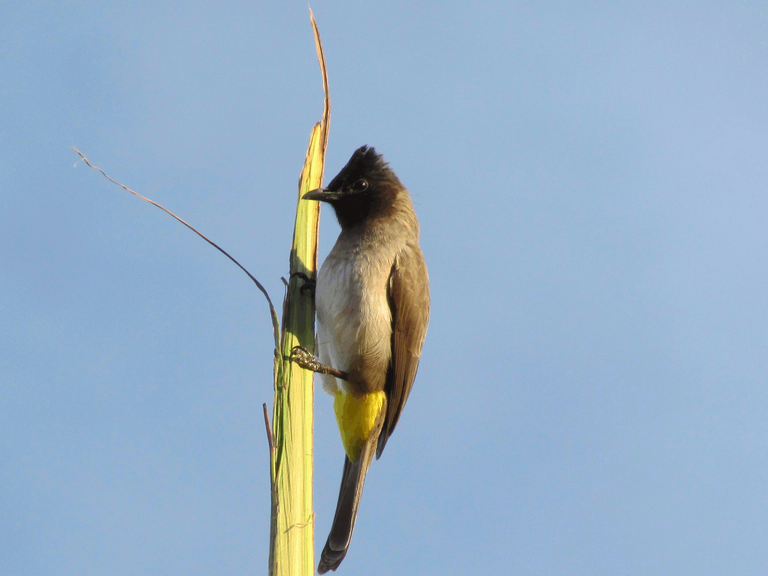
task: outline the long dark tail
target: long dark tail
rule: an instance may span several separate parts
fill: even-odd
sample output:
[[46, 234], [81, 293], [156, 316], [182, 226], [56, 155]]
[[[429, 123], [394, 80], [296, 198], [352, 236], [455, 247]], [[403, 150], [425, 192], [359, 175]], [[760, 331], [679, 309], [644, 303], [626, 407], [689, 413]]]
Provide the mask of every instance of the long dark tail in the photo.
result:
[[364, 444], [360, 455], [356, 462], [352, 463], [346, 456], [338, 501], [334, 520], [318, 566], [318, 574], [324, 574], [330, 570], [335, 571], [346, 555], [351, 539], [358, 511], [358, 507], [363, 490], [366, 474], [375, 453], [377, 442], [378, 432]]

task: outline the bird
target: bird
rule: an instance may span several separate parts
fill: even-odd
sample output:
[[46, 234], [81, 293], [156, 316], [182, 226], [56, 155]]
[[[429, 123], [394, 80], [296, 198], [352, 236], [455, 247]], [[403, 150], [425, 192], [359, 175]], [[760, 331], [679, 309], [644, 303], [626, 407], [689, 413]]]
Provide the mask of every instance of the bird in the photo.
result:
[[322, 265], [315, 284], [315, 298], [317, 318], [316, 359], [303, 349], [295, 361], [321, 375], [323, 389], [334, 397], [334, 410], [345, 452], [344, 468], [334, 520], [318, 566], [319, 574], [336, 570], [347, 554], [355, 524], [366, 475], [374, 456], [380, 457], [399, 420], [414, 383], [429, 322], [430, 300], [428, 271], [419, 243], [419, 225], [410, 195], [395, 173], [373, 147], [363, 146], [355, 151], [346, 165], [326, 187], [308, 192], [302, 198], [327, 203], [334, 209], [341, 231], [335, 244]]

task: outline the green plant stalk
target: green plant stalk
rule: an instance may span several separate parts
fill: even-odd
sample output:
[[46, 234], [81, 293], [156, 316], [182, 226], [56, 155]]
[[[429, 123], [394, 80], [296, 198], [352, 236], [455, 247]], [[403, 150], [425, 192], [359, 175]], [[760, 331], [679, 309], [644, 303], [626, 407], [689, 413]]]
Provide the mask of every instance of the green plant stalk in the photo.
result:
[[275, 358], [276, 385], [273, 417], [272, 484], [272, 508], [270, 558], [270, 574], [274, 576], [300, 575], [309, 576], [314, 574], [314, 520], [312, 491], [313, 473], [313, 404], [314, 398], [313, 373], [303, 369], [289, 360], [293, 347], [302, 346], [313, 352], [314, 346], [314, 311], [313, 286], [307, 279], [315, 279], [317, 267], [317, 234], [319, 222], [319, 203], [300, 199], [306, 192], [321, 186], [324, 156], [323, 128], [319, 122], [313, 129], [307, 154], [299, 185], [299, 196], [290, 262], [290, 278], [284, 303], [281, 342], [281, 354]]
[[275, 393], [273, 412], [273, 426], [269, 434], [271, 479], [271, 518], [269, 576], [314, 576], [314, 519], [312, 490], [313, 478], [313, 404], [314, 398], [313, 373], [289, 361], [294, 346], [302, 346], [314, 353], [314, 284], [317, 268], [317, 243], [320, 208], [319, 203], [301, 199], [308, 191], [321, 187], [330, 122], [330, 100], [326, 65], [317, 24], [310, 8], [310, 16], [323, 83], [324, 105], [322, 120], [313, 127], [305, 161], [299, 180], [297, 209], [290, 260], [290, 274], [283, 309], [283, 329], [276, 344], [274, 365]]

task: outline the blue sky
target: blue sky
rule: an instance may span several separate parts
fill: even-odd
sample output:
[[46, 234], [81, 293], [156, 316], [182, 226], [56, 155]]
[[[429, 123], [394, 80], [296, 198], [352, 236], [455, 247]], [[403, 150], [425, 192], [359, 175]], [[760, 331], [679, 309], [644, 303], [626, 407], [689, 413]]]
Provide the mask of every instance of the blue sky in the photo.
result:
[[[768, 160], [768, 6], [755, 2], [482, 2], [313, 2], [327, 56], [333, 108], [326, 183], [362, 143], [376, 146], [412, 192], [432, 285], [432, 320], [414, 392], [382, 459], [371, 467], [352, 547], [338, 574], [763, 575], [768, 567]], [[0, 506], [0, 573], [11, 575], [254, 574], [266, 570], [269, 515], [268, 458], [260, 405], [271, 402], [271, 332], [264, 299], [237, 268], [178, 223], [106, 181], [68, 149], [75, 145], [114, 178], [161, 203], [195, 225], [239, 259], [280, 300], [288, 263], [297, 181], [311, 128], [322, 112], [321, 85], [305, 3], [7, 2], [0, 7]], [[333, 516], [343, 458], [328, 396], [316, 396], [316, 549], [322, 546]], [[339, 228], [327, 209], [321, 219], [321, 257], [330, 249]]]

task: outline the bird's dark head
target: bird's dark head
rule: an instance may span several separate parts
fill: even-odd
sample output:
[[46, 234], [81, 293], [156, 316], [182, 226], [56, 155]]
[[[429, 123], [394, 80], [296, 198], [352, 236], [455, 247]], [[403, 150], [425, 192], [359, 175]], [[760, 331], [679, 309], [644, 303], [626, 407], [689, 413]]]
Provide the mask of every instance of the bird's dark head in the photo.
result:
[[363, 146], [355, 151], [346, 165], [327, 187], [311, 191], [304, 195], [304, 199], [323, 201], [328, 203], [333, 207], [342, 228], [351, 228], [371, 218], [385, 217], [392, 211], [399, 196], [407, 192], [393, 171], [373, 147]]

